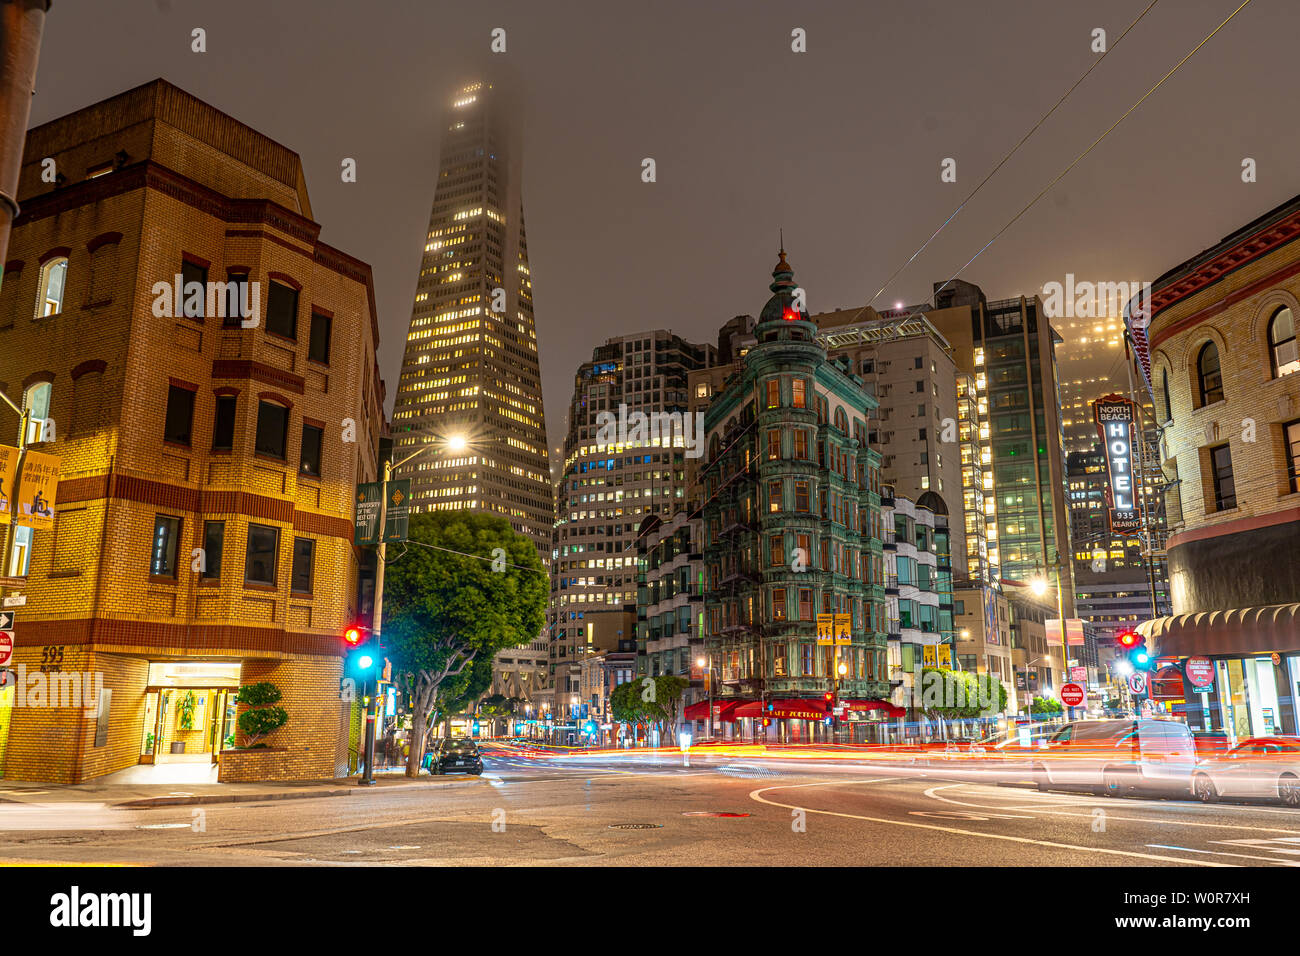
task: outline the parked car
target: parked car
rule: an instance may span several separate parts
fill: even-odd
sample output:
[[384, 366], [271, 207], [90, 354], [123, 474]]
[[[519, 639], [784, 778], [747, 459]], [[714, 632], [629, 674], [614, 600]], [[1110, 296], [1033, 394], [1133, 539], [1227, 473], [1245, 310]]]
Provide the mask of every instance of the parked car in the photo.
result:
[[1031, 772], [1039, 790], [1059, 788], [1082, 788], [1112, 796], [1120, 796], [1133, 791], [1156, 792], [1172, 796], [1188, 796], [1197, 759], [1193, 737], [1186, 725], [1178, 721], [1142, 718], [1077, 721], [1068, 722], [1047, 740], [1046, 746], [1032, 756]]
[[1222, 755], [1205, 758], [1198, 764], [1192, 780], [1193, 794], [1204, 803], [1212, 803], [1221, 798], [1260, 798], [1274, 800], [1292, 808], [1300, 808], [1300, 737], [1250, 737]]
[[484, 768], [481, 755], [474, 741], [469, 738], [441, 738], [436, 745], [432, 754], [430, 772], [435, 775], [457, 772], [462, 772], [480, 776]]

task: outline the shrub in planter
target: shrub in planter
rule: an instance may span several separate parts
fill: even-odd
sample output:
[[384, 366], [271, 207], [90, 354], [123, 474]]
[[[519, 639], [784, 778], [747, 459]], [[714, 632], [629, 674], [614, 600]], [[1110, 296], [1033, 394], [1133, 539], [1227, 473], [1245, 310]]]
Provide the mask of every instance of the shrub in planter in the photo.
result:
[[242, 686], [235, 699], [237, 703], [245, 704], [248, 708], [239, 715], [237, 723], [239, 729], [244, 735], [246, 748], [266, 747], [260, 740], [287, 724], [288, 715], [284, 708], [277, 705], [283, 695], [271, 681]]

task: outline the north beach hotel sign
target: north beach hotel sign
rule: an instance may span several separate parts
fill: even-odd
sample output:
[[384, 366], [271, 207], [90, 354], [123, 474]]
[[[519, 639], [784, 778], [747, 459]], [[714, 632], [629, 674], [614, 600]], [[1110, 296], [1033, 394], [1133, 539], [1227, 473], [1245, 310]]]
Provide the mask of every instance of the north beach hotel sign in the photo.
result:
[[1112, 533], [1125, 533], [1137, 531], [1141, 526], [1140, 511], [1136, 496], [1133, 468], [1133, 429], [1135, 421], [1135, 407], [1131, 401], [1121, 396], [1112, 394], [1098, 399], [1093, 403], [1094, 415], [1103, 444], [1107, 464], [1109, 484], [1109, 523]]

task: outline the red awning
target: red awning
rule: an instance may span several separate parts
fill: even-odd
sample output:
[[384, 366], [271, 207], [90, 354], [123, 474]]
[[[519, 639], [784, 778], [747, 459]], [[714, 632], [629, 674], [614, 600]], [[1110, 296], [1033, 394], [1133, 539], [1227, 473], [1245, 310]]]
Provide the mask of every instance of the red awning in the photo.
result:
[[734, 722], [736, 718], [736, 714], [738, 710], [745, 706], [745, 702], [736, 700], [722, 702], [717, 704], [718, 710], [716, 718], [719, 722]]
[[906, 716], [906, 710], [886, 701], [878, 700], [847, 700], [842, 702], [847, 705], [849, 710], [866, 712], [877, 711], [884, 711], [883, 716], [894, 718]]
[[756, 718], [762, 716], [761, 706], [759, 702], [755, 701], [747, 701], [733, 703], [729, 718], [732, 721], [744, 718]]
[[709, 715], [709, 700], [703, 700], [687, 706], [683, 713], [684, 718], [688, 720], [706, 720]]

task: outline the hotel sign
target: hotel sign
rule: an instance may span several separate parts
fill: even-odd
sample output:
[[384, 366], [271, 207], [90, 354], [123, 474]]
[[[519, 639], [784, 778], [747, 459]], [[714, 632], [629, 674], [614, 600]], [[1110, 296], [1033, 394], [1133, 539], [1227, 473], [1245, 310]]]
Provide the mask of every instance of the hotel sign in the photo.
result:
[[1137, 410], [1131, 400], [1112, 394], [1096, 400], [1093, 405], [1095, 419], [1103, 444], [1107, 465], [1109, 484], [1109, 526], [1112, 533], [1129, 533], [1141, 529], [1141, 519], [1136, 494], [1134, 475], [1133, 434]]

